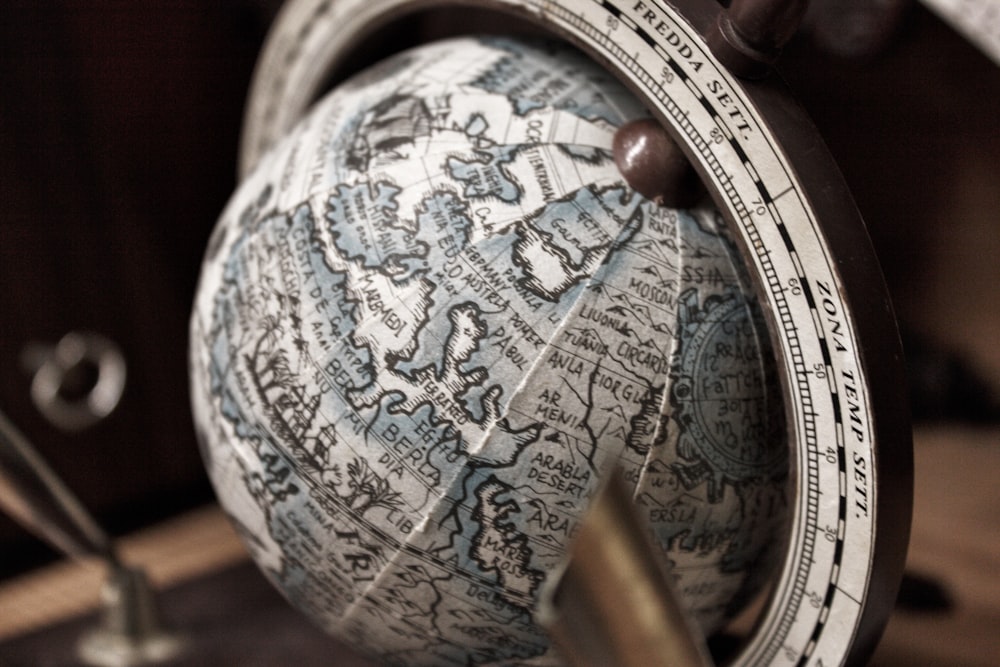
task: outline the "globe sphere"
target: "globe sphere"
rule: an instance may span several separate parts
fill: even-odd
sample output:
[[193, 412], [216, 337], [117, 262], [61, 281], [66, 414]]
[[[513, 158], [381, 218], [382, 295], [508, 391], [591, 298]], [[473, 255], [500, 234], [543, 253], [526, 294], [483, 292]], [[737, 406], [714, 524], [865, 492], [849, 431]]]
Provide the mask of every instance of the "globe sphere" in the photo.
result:
[[190, 371], [194, 417], [205, 463], [219, 498], [261, 569], [295, 606], [337, 637], [386, 662], [408, 664], [556, 664], [558, 657], [532, 616], [540, 586], [562, 558], [602, 478], [621, 473], [634, 491], [637, 511], [668, 559], [679, 599], [706, 633], [718, 628], [749, 595], [779, 539], [786, 502], [787, 453], [767, 336], [733, 245], [711, 206], [673, 211], [632, 192], [615, 167], [610, 148], [617, 126], [647, 113], [628, 91], [585, 57], [566, 46], [495, 38], [461, 38], [435, 43], [393, 57], [333, 89], [257, 167], [228, 204], [208, 244], [191, 322]]

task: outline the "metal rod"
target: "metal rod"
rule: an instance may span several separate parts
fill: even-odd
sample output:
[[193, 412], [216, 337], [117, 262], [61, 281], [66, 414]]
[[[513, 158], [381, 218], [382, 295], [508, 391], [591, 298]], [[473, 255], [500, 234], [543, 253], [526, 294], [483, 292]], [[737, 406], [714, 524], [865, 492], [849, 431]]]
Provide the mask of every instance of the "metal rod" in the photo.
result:
[[95, 555], [117, 569], [121, 566], [110, 539], [78, 499], [54, 472], [36, 450], [4, 413], [0, 410], [0, 507], [26, 528], [63, 553], [78, 558]]
[[564, 658], [575, 667], [610, 665], [622, 667], [709, 667], [712, 663], [702, 638], [679, 604], [657, 550], [641, 526], [629, 493], [616, 470], [603, 490], [594, 499], [573, 542], [562, 570], [549, 577], [542, 592], [537, 619], [547, 630]]

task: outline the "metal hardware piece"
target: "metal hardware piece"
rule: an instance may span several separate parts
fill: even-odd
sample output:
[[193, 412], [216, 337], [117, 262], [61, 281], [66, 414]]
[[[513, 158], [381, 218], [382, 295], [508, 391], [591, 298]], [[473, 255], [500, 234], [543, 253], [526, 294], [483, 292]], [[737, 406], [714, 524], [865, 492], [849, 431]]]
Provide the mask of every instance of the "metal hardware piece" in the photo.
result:
[[98, 627], [82, 636], [77, 646], [78, 653], [82, 661], [95, 667], [134, 667], [166, 661], [178, 655], [186, 647], [183, 637], [165, 630], [161, 622], [153, 591], [142, 569], [123, 566], [112, 567], [101, 591], [102, 619]]
[[70, 432], [80, 431], [104, 419], [117, 407], [125, 387], [126, 375], [126, 363], [120, 349], [114, 342], [96, 333], [69, 332], [53, 348], [36, 343], [29, 344], [22, 354], [22, 363], [33, 375], [31, 386], [32, 401], [46, 419], [60, 429]]
[[733, 0], [729, 7], [720, 10], [717, 19], [711, 26], [706, 37], [709, 47], [714, 55], [735, 75], [752, 79], [764, 77], [777, 60], [781, 50], [798, 29], [808, 5], [808, 0]]
[[78, 646], [80, 658], [88, 664], [98, 667], [130, 667], [164, 661], [177, 655], [186, 645], [181, 637], [166, 631], [160, 622], [152, 590], [142, 570], [122, 564], [110, 538], [81, 503], [10, 420], [0, 411], [0, 507], [26, 528], [60, 551], [75, 558], [96, 557], [107, 567], [108, 577], [102, 590], [102, 619], [99, 627], [82, 638]]

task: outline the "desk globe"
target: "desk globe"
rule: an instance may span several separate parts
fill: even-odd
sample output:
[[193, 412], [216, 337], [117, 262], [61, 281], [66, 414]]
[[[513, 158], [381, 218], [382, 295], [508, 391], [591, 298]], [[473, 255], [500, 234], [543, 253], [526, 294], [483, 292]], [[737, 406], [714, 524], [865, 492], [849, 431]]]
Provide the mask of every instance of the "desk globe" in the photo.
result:
[[781, 540], [787, 506], [788, 454], [773, 359], [737, 253], [710, 205], [677, 211], [646, 200], [626, 186], [610, 154], [615, 128], [646, 113], [628, 91], [585, 57], [566, 46], [495, 38], [463, 38], [434, 43], [393, 57], [342, 84], [320, 101], [289, 136], [265, 156], [225, 209], [207, 248], [191, 323], [192, 404], [204, 460], [218, 496], [262, 571], [293, 604], [329, 632], [378, 660], [407, 664], [559, 664], [532, 613], [542, 581], [559, 563], [602, 478], [618, 469], [633, 489], [637, 510], [663, 549], [681, 601], [707, 634], [718, 628], [759, 586]]

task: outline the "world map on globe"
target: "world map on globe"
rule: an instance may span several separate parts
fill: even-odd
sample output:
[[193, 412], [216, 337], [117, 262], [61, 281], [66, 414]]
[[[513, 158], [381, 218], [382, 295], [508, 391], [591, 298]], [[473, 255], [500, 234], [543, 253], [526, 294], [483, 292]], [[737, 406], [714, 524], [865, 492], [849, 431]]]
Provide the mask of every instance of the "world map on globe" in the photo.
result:
[[627, 90], [584, 56], [566, 46], [495, 38], [463, 38], [439, 42], [395, 56], [338, 86], [262, 161], [229, 202], [208, 245], [191, 322], [192, 404], [202, 452], [217, 495], [263, 572], [299, 609], [333, 634], [385, 662], [415, 664], [559, 664], [533, 614], [539, 587], [560, 562], [602, 479], [619, 470], [634, 491], [637, 511], [663, 549], [681, 602], [706, 633], [717, 629], [757, 587], [785, 524], [788, 464], [783, 421], [765, 327], [720, 216], [709, 204], [686, 212], [659, 206], [630, 190], [613, 164], [611, 144], [617, 126], [646, 114]]

